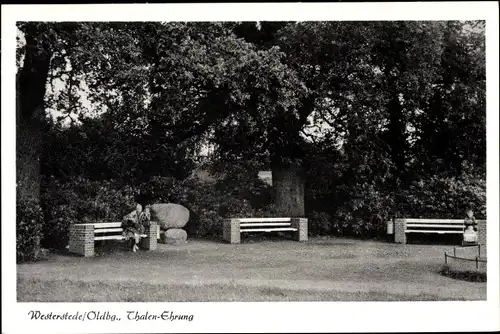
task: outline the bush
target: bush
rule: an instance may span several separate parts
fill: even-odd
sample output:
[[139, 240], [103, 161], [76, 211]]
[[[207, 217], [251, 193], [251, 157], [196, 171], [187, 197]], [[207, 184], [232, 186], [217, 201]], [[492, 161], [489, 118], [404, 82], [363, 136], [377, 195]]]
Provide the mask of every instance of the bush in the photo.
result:
[[399, 216], [403, 217], [415, 217], [460, 219], [464, 217], [467, 209], [470, 208], [474, 211], [475, 217], [479, 219], [486, 219], [486, 183], [484, 179], [465, 174], [458, 178], [452, 177], [431, 177], [427, 180], [418, 181], [413, 184], [405, 191], [401, 193], [398, 200]]
[[51, 248], [64, 248], [68, 244], [69, 234], [69, 225], [76, 223], [93, 223], [103, 221], [120, 221], [124, 215], [135, 209], [134, 195], [132, 189], [128, 187], [122, 187], [111, 181], [92, 181], [82, 178], [76, 178], [67, 182], [62, 182], [56, 179], [51, 178], [43, 183], [42, 199], [43, 209], [45, 217], [45, 222], [43, 226], [44, 237], [42, 243], [44, 247]]
[[378, 184], [361, 181], [334, 187], [335, 191], [325, 189], [320, 193], [309, 192], [314, 198], [329, 204], [327, 205], [319, 206], [314, 203], [307, 205], [312, 210], [308, 213], [311, 234], [326, 234], [367, 238], [382, 237], [386, 235], [386, 222], [394, 216], [399, 217], [459, 219], [464, 217], [467, 208], [471, 208], [474, 212], [477, 219], [486, 219], [486, 181], [479, 176], [465, 173], [458, 177], [434, 176], [424, 180], [416, 181], [409, 185], [407, 189], [401, 189], [396, 193], [384, 182]]
[[332, 234], [332, 230], [333, 226], [332, 221], [330, 214], [323, 212], [319, 212], [313, 211], [309, 218], [309, 235], [328, 235]]
[[358, 188], [355, 196], [353, 196], [340, 207], [336, 211], [333, 216], [333, 221], [331, 231], [335, 234], [339, 234], [345, 236], [353, 236], [367, 238], [379, 237], [385, 234], [385, 228], [387, 220], [391, 217], [393, 200], [390, 194], [378, 190], [372, 183]]
[[16, 210], [17, 215], [16, 220], [16, 258], [18, 263], [29, 261], [35, 261], [40, 259], [41, 253], [40, 244], [42, 237], [43, 213], [38, 201], [30, 198], [21, 198], [17, 197]]

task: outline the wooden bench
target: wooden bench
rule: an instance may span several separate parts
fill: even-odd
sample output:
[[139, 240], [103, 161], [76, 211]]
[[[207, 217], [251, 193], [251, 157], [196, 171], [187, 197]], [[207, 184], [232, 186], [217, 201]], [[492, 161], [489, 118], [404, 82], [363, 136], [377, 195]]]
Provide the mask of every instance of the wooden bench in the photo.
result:
[[262, 232], [293, 232], [294, 236], [297, 241], [307, 241], [308, 237], [308, 222], [307, 218], [230, 218], [223, 221], [223, 239], [228, 242], [234, 244], [240, 243], [240, 239], [241, 233]]
[[[395, 242], [405, 244], [407, 241], [407, 233], [423, 233], [446, 234], [463, 234], [465, 229], [465, 223], [463, 219], [437, 219], [415, 218], [408, 218], [404, 219], [394, 219], [394, 238]], [[484, 222], [483, 220], [476, 220], [477, 224]]]
[[[69, 245], [69, 251], [76, 254], [82, 255], [85, 257], [91, 257], [95, 255], [94, 249], [95, 241], [110, 240], [124, 240], [122, 224], [121, 222], [108, 222], [104, 223], [71, 224], [70, 228]], [[141, 235], [141, 247], [147, 250], [155, 250], [157, 246], [157, 240], [159, 237], [159, 226], [155, 222], [151, 222], [151, 226], [146, 228], [145, 233]]]

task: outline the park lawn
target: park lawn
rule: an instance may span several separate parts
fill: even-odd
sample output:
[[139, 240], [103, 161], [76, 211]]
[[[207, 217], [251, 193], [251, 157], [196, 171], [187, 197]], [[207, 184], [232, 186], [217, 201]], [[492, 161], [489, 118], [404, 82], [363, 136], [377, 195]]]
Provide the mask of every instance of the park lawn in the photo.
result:
[[[25, 300], [21, 299], [18, 301], [39, 302], [139, 302], [159, 302], [170, 301], [193, 302], [204, 302], [217, 301], [221, 302], [242, 301], [411, 301], [415, 300], [424, 301], [433, 301], [438, 300], [437, 296], [432, 294], [406, 295], [408, 294], [387, 293], [379, 291], [359, 292], [349, 292], [329, 290], [324, 291], [316, 290], [309, 291], [297, 289], [287, 289], [275, 287], [257, 287], [241, 285], [216, 284], [196, 285], [155, 284], [135, 282], [111, 283], [101, 281], [89, 282], [62, 280], [43, 281], [36, 279], [18, 279], [18, 294], [30, 297]], [[455, 300], [446, 298], [440, 300]]]
[[439, 300], [486, 300], [486, 283], [467, 282], [440, 275], [444, 251], [450, 249], [451, 245], [398, 245], [393, 243], [344, 239], [325, 239], [314, 238], [305, 243], [279, 239], [265, 240], [243, 240], [243, 244], [233, 245], [213, 241], [191, 240], [185, 245], [170, 245], [158, 244], [158, 251], [134, 253], [117, 248], [112, 252], [106, 252], [94, 258], [84, 258], [61, 254], [53, 254], [45, 261], [17, 265], [17, 296], [19, 302], [162, 302], [257, 301], [416, 301]]

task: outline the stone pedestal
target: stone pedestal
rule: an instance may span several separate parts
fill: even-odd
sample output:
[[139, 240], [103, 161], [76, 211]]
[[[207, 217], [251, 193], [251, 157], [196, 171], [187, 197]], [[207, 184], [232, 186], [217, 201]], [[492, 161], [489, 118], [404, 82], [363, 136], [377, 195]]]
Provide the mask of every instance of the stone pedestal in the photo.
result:
[[187, 241], [187, 233], [185, 230], [181, 229], [169, 229], [163, 233], [161, 237], [162, 242], [166, 244], [185, 244]]
[[394, 239], [395, 243], [407, 244], [406, 243], [406, 220], [404, 219], [395, 219], [394, 222]]
[[304, 242], [308, 240], [308, 219], [306, 218], [292, 218], [291, 221], [291, 227], [297, 229], [297, 231], [295, 234], [295, 240], [299, 241], [300, 242]]
[[151, 225], [150, 226], [145, 228], [145, 234], [147, 235], [146, 237], [141, 239], [140, 243], [140, 247], [145, 250], [156, 250], [157, 248], [157, 239], [158, 227], [155, 223], [151, 223]]
[[69, 252], [81, 255], [85, 257], [92, 257], [95, 255], [94, 250], [94, 226], [91, 224], [74, 224], [70, 226], [69, 245]]
[[238, 219], [224, 219], [223, 224], [223, 240], [224, 240], [232, 244], [236, 244], [240, 243], [240, 224]]
[[477, 220], [477, 242], [480, 248], [480, 257], [484, 258], [487, 257], [486, 237], [487, 233], [486, 220]]

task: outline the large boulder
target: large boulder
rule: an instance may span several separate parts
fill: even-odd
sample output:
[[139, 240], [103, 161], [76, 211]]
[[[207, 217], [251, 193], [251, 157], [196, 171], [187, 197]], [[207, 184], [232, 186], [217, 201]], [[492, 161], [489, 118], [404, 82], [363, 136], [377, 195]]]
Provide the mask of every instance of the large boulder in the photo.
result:
[[159, 203], [151, 205], [150, 210], [151, 216], [151, 220], [157, 222], [162, 230], [166, 230], [172, 228], [180, 229], [184, 227], [189, 220], [190, 214], [188, 209], [181, 205], [172, 203]]
[[186, 243], [187, 241], [187, 233], [185, 230], [181, 229], [177, 229], [173, 228], [175, 229], [169, 229], [165, 231], [165, 232], [161, 234], [161, 239], [163, 243], [168, 244], [179, 244]]

